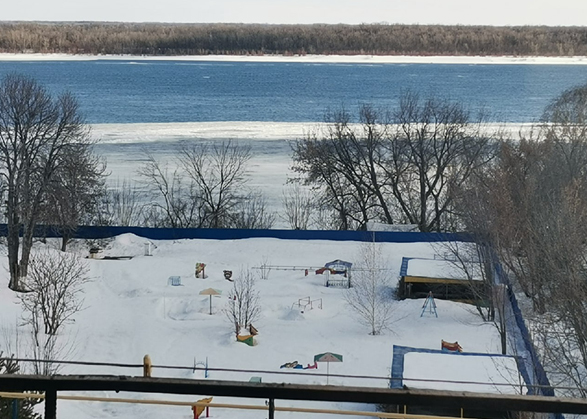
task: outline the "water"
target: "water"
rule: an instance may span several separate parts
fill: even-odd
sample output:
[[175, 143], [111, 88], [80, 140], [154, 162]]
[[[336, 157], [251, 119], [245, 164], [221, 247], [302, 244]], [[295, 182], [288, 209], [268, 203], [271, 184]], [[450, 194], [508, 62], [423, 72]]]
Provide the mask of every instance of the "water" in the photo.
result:
[[259, 121], [298, 122], [321, 121], [327, 108], [338, 109], [343, 106], [352, 110], [362, 103], [369, 103], [379, 108], [394, 107], [401, 92], [408, 89], [461, 101], [474, 110], [486, 109], [494, 121], [513, 122], [537, 121], [547, 103], [569, 87], [587, 82], [587, 68], [581, 65], [413, 64], [340, 64], [217, 62], [94, 60], [89, 61], [0, 62], [0, 76], [10, 72], [30, 74], [54, 92], [70, 91], [79, 98], [83, 112], [91, 124], [227, 121]]

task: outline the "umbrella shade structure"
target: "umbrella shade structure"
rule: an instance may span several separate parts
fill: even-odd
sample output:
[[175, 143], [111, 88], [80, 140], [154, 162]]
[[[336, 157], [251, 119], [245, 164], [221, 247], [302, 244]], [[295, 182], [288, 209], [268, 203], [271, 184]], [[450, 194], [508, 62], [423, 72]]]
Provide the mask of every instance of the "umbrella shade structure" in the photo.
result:
[[199, 292], [199, 295], [209, 295], [210, 297], [210, 308], [209, 313], [211, 316], [212, 312], [212, 296], [218, 296], [222, 294], [222, 291], [220, 290], [215, 289], [211, 288], [207, 288]]
[[314, 362], [326, 362], [327, 364], [327, 383], [328, 385], [329, 373], [329, 363], [332, 362], [343, 362], [343, 356], [339, 354], [336, 354], [331, 352], [328, 352], [324, 353], [318, 354], [314, 356]]

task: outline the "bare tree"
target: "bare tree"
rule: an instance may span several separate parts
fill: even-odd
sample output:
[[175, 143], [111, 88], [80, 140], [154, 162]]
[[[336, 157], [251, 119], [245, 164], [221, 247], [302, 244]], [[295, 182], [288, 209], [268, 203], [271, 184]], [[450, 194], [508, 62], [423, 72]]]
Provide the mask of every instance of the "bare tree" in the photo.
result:
[[143, 224], [144, 197], [145, 193], [137, 188], [136, 184], [125, 178], [121, 183], [116, 183], [112, 188], [107, 190], [101, 205], [100, 218], [100, 225], [131, 226], [137, 226]]
[[250, 226], [246, 228], [266, 228], [272, 225], [274, 216], [266, 211], [264, 198], [258, 193], [246, 190], [246, 165], [251, 156], [249, 146], [236, 146], [229, 141], [214, 145], [201, 144], [183, 147], [180, 152], [179, 166], [171, 173], [151, 156], [139, 172], [153, 196], [151, 212], [146, 214], [156, 225], [162, 225], [178, 228], [192, 227], [201, 228], [225, 228]]
[[[88, 132], [79, 113], [77, 101], [68, 93], [55, 98], [33, 79], [25, 75], [11, 74], [4, 78], [0, 86], [0, 172], [7, 190], [6, 208], [8, 229], [8, 252], [10, 279], [9, 287], [14, 290], [22, 290], [20, 278], [26, 276], [33, 239], [33, 233], [50, 183], [53, 179], [63, 156], [71, 148], [88, 141]], [[19, 259], [20, 242], [19, 231], [22, 227], [22, 252]]]
[[394, 223], [385, 194], [385, 182], [380, 178], [381, 172], [378, 168], [381, 163], [381, 146], [386, 133], [386, 125], [377, 112], [366, 104], [359, 109], [359, 128], [352, 123], [350, 114], [344, 110], [327, 115], [324, 129], [312, 133], [293, 144], [293, 170], [303, 176], [305, 184], [314, 186], [321, 200], [326, 203], [338, 213], [340, 229], [365, 229], [368, 221], [375, 218], [382, 218], [388, 223]]
[[309, 226], [313, 212], [315, 208], [314, 197], [312, 193], [306, 189], [302, 188], [298, 182], [295, 182], [283, 191], [282, 202], [284, 213], [282, 217], [289, 225], [291, 229], [298, 230], [307, 230]]
[[237, 336], [241, 328], [248, 328], [251, 324], [259, 319], [261, 314], [261, 310], [259, 294], [255, 287], [255, 276], [248, 270], [241, 270], [239, 277], [234, 280], [233, 286], [228, 295], [229, 301], [228, 306], [225, 310], [225, 314], [235, 329]]
[[204, 207], [204, 226], [212, 228], [220, 228], [227, 227], [231, 216], [242, 195], [242, 190], [246, 183], [246, 176], [247, 164], [251, 157], [250, 146], [238, 146], [229, 141], [210, 145], [202, 144], [184, 147], [181, 151], [180, 158], [181, 164], [187, 175], [191, 180]]
[[267, 202], [263, 194], [259, 191], [251, 191], [247, 195], [240, 198], [236, 204], [230, 216], [230, 220], [227, 226], [232, 228], [249, 229], [268, 229], [272, 228], [275, 221], [275, 214], [269, 211], [267, 207]]
[[485, 132], [483, 116], [474, 121], [462, 104], [438, 98], [420, 99], [416, 94], [408, 92], [401, 97], [397, 110], [384, 114], [364, 105], [359, 110], [358, 124], [352, 124], [350, 116], [345, 110], [334, 114], [327, 120], [326, 132], [312, 134], [293, 145], [294, 170], [302, 175], [305, 183], [318, 189], [320, 197], [339, 213], [341, 229], [365, 229], [368, 221], [377, 221], [389, 224], [400, 222], [418, 225], [420, 231], [440, 231], [455, 228], [456, 221], [453, 215], [455, 192], [475, 171], [493, 159], [495, 148], [491, 139]]
[[493, 164], [476, 174], [465, 187], [460, 200], [462, 219], [469, 229], [492, 246], [514, 281], [513, 285], [520, 288], [533, 303], [531, 313], [526, 313], [527, 318], [532, 319], [534, 338], [550, 378], [557, 384], [570, 387], [567, 394], [582, 397], [587, 394], [587, 324], [584, 313], [587, 290], [585, 286], [587, 267], [587, 245], [584, 239], [587, 232], [587, 87], [583, 86], [565, 92], [546, 109], [542, 123], [518, 141], [504, 142], [500, 145], [498, 157]]
[[62, 235], [61, 251], [65, 251], [68, 242], [77, 228], [81, 224], [90, 225], [99, 220], [99, 205], [106, 193], [105, 186], [105, 163], [93, 154], [90, 143], [73, 144], [62, 154], [54, 175], [49, 183], [45, 199], [42, 204], [42, 213], [40, 217], [45, 224], [56, 226]]
[[34, 326], [41, 320], [44, 327], [44, 333], [48, 335], [55, 335], [63, 324], [83, 308], [83, 301], [81, 297], [83, 285], [88, 281], [88, 266], [74, 255], [61, 252], [57, 253], [46, 250], [38, 252], [30, 261], [29, 272], [27, 279], [27, 285], [30, 291], [20, 296], [21, 303], [28, 317], [26, 321]]
[[389, 279], [389, 272], [383, 258], [381, 246], [376, 243], [366, 243], [361, 246], [359, 260], [354, 270], [351, 287], [345, 293], [345, 300], [351, 309], [370, 330], [370, 335], [379, 335], [385, 329], [389, 327], [393, 312], [393, 293]]
[[462, 104], [434, 97], [423, 100], [414, 92], [407, 92], [400, 99], [400, 104], [393, 117], [396, 129], [392, 139], [388, 142], [387, 163], [382, 166], [398, 207], [408, 223], [418, 225], [421, 231], [441, 231], [447, 228], [446, 216], [453, 210], [454, 191], [467, 181], [473, 172], [493, 159], [494, 155], [491, 139], [483, 131], [483, 117], [474, 122]]
[[204, 204], [194, 183], [190, 181], [186, 184], [185, 179], [185, 174], [179, 167], [170, 172], [168, 167], [164, 166], [151, 155], [147, 154], [147, 162], [139, 169], [139, 173], [152, 195], [152, 204], [150, 218], [154, 227], [162, 226], [176, 228], [190, 228], [203, 226], [204, 210]]

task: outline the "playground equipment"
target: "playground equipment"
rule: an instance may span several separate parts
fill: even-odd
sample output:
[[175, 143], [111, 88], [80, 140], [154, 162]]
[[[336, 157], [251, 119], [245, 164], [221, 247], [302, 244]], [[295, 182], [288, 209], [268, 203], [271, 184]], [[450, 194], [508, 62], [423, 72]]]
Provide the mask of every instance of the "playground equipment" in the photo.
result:
[[200, 415], [202, 414], [205, 409], [206, 413], [206, 417], [209, 417], [209, 406], [208, 406], [211, 402], [213, 398], [214, 397], [208, 397], [210, 398], [206, 398], [198, 400], [192, 407], [192, 410], [194, 415], [194, 419], [199, 419]]
[[199, 367], [203, 367], [204, 369], [204, 377], [207, 378], [208, 378], [208, 357], [206, 357], [205, 362], [200, 361], [198, 362], [196, 361], [196, 357], [194, 357], [193, 373], [197, 372], [195, 371], [202, 368], [197, 368]]
[[423, 316], [427, 309], [430, 314], [434, 314], [436, 318], [438, 316], [437, 312], [436, 307], [437, 309], [434, 299], [432, 291], [430, 291], [422, 307], [422, 311], [420, 317], [424, 317]]
[[254, 339], [254, 335], [237, 335], [237, 341], [240, 342], [244, 343], [249, 346], [254, 346], [255, 344]]
[[329, 376], [329, 363], [332, 362], [343, 362], [343, 356], [339, 354], [336, 354], [331, 352], [328, 352], [324, 353], [318, 354], [314, 356], [314, 362], [317, 366], [317, 362], [326, 362], [327, 364], [327, 384], [328, 386]]
[[201, 278], [203, 279], [207, 277], [205, 274], [205, 269], [206, 265], [205, 263], [197, 262], [195, 268], [195, 277], [197, 278]]
[[[326, 287], [343, 288], [351, 288], [351, 271], [352, 263], [337, 259], [333, 261], [326, 263], [324, 267], [320, 268], [315, 271], [316, 274], [321, 274], [325, 275], [325, 279], [324, 283]], [[337, 275], [337, 277], [333, 277], [333, 275]]]
[[457, 341], [453, 343], [444, 341], [445, 340], [441, 340], [441, 349], [442, 351], [453, 352], [463, 352], [462, 348]]
[[103, 253], [103, 249], [99, 247], [91, 247], [89, 251], [89, 258], [94, 259], [101, 259], [104, 257]]
[[302, 313], [306, 310], [310, 310], [314, 308], [315, 307], [319, 309], [322, 309], [322, 300], [321, 298], [313, 300], [308, 296], [303, 298], [298, 299], [298, 301], [293, 303], [292, 305], [292, 309], [296, 308], [300, 310]]
[[199, 292], [199, 295], [208, 295], [210, 298], [209, 314], [212, 315], [212, 296], [218, 296], [222, 294], [221, 290], [214, 289], [212, 288], [208, 288]]
[[230, 270], [223, 270], [223, 274], [225, 279], [230, 281], [233, 282], [232, 277], [233, 272]]
[[257, 329], [251, 324], [248, 327], [249, 334], [241, 335], [242, 334], [237, 334], [237, 341], [240, 342], [244, 343], [250, 346], [254, 346], [256, 343], [254, 339], [254, 335], [255, 336], [259, 333]]
[[295, 369], [317, 369], [318, 367], [317, 363], [318, 362], [314, 361], [314, 364], [307, 364], [306, 368], [301, 364], [299, 364], [297, 360], [292, 362], [287, 363], [280, 365], [280, 369], [286, 368]]
[[168, 279], [168, 285], [176, 286], [180, 286], [182, 285], [180, 276], [170, 276]]

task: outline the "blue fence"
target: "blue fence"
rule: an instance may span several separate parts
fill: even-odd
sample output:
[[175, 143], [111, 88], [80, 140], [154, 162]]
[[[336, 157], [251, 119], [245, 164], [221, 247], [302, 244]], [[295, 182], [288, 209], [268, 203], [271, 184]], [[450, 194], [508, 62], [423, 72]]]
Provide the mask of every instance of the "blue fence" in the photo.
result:
[[[295, 240], [323, 240], [348, 241], [409, 243], [424, 242], [464, 241], [472, 241], [472, 237], [468, 234], [462, 233], [430, 233], [408, 232], [383, 232], [349, 231], [301, 230], [246, 229], [221, 229], [161, 228], [102, 226], [80, 226], [72, 233], [72, 238], [91, 239], [107, 238], [127, 233], [154, 240], [201, 239], [230, 240], [252, 238], [273, 238]], [[37, 226], [35, 237], [62, 237], [60, 228], [50, 226]], [[0, 224], [0, 236], [5, 236], [7, 231], [6, 224]]]
[[[505, 284], [515, 323], [519, 331], [519, 335], [522, 341], [522, 345], [528, 355], [528, 363], [532, 368], [533, 376], [533, 380], [539, 389], [537, 392], [545, 396], [555, 396], [554, 388], [552, 388], [549, 380], [537, 354], [535, 347], [532, 341], [521, 310], [515, 295], [512, 290], [509, 280], [505, 274], [500, 263], [496, 263], [495, 267], [497, 275], [501, 283]], [[511, 327], [509, 327], [508, 333], [512, 333]]]

